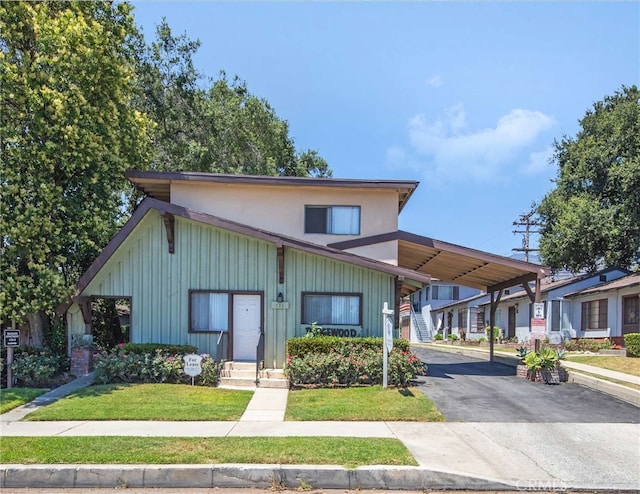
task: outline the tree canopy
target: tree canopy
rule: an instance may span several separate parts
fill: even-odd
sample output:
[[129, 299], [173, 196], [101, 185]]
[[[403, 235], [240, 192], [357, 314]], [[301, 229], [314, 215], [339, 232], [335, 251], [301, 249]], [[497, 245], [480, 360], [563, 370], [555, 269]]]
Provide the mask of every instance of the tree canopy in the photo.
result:
[[541, 200], [538, 211], [542, 223], [540, 243], [540, 251], [544, 262], [554, 269], [565, 269], [574, 272], [612, 266], [630, 267], [640, 262], [640, 92], [636, 86], [623, 87], [615, 94], [595, 103], [580, 121], [581, 129], [575, 137], [564, 136], [560, 141], [555, 141], [553, 160], [558, 166], [556, 187]]
[[0, 73], [1, 101], [0, 126], [2, 162], [2, 178], [0, 220], [2, 257], [0, 295], [0, 319], [21, 321], [28, 315], [52, 308], [69, 294], [80, 272], [86, 268], [112, 236], [118, 223], [125, 169], [133, 164], [147, 162], [149, 120], [132, 106], [136, 67], [129, 40], [136, 30], [128, 5], [104, 2], [1, 2], [0, 7]]
[[249, 91], [246, 82], [237, 77], [229, 80], [223, 71], [216, 80], [207, 80], [195, 67], [193, 57], [201, 43], [189, 39], [185, 34], [175, 37], [165, 19], [157, 27], [154, 41], [141, 49], [139, 82], [143, 98], [140, 108], [157, 123], [153, 136], [153, 154], [151, 167], [158, 170], [175, 171], [194, 171], [239, 174], [310, 176], [332, 176], [328, 164], [314, 151], [297, 152], [286, 121], [280, 118], [266, 99], [255, 96]]
[[332, 175], [328, 165], [315, 151], [297, 152], [286, 121], [279, 118], [267, 101], [250, 93], [245, 82], [235, 78], [230, 83], [224, 74], [215, 81], [206, 81], [193, 65], [192, 56], [200, 45], [184, 36], [174, 37], [165, 21], [158, 26], [155, 40], [147, 45], [135, 24], [131, 6], [125, 2], [45, 1], [24, 2], [0, 1], [0, 165], [0, 323], [30, 321], [29, 344], [42, 345], [44, 316], [71, 295], [76, 281], [98, 255], [128, 215], [128, 196], [132, 190], [123, 175], [128, 168], [278, 175]]

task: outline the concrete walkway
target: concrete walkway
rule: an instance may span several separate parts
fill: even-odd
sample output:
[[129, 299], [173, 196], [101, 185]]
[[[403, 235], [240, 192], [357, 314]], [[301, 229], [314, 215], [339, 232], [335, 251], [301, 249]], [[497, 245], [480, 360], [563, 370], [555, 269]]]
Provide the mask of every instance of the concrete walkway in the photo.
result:
[[419, 467], [368, 466], [353, 470], [338, 466], [304, 465], [0, 465], [0, 487], [184, 487], [201, 488], [224, 487], [272, 487], [274, 481], [293, 488], [306, 484], [316, 488], [353, 489], [445, 490], [450, 489], [486, 490], [610, 490], [640, 492], [640, 424], [520, 423], [453, 422], [449, 423], [391, 422], [284, 422], [288, 391], [280, 389], [257, 388], [241, 420], [225, 422], [70, 421], [60, 422], [38, 422], [20, 421], [31, 411], [92, 382], [90, 375], [44, 395], [30, 403], [0, 416], [0, 431], [3, 437], [16, 436], [141, 436], [188, 437], [246, 437], [319, 436], [395, 438], [403, 442], [418, 462]]

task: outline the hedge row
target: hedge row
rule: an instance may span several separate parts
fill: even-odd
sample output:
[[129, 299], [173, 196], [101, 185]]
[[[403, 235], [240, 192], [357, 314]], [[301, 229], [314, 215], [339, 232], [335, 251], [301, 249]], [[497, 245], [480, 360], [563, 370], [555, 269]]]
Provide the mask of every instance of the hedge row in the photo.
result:
[[197, 353], [198, 347], [191, 345], [181, 345], [154, 343], [126, 343], [118, 346], [125, 352], [139, 354], [154, 354], [158, 351], [164, 354], [183, 355]]
[[[381, 351], [383, 343], [383, 338], [368, 337], [364, 338], [357, 337], [353, 338], [349, 338], [326, 336], [317, 336], [312, 338], [306, 337], [300, 337], [292, 338], [287, 341], [287, 355], [295, 357], [302, 357], [308, 354], [324, 354], [335, 352], [347, 355], [369, 350]], [[394, 349], [403, 352], [409, 352], [409, 341], [402, 339], [394, 339]]]

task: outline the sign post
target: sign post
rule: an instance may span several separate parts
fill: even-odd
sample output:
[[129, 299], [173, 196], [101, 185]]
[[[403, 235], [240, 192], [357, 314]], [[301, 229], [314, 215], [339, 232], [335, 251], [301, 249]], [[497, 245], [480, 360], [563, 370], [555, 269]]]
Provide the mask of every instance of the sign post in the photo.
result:
[[194, 378], [202, 373], [202, 369], [201, 365], [202, 357], [196, 354], [188, 354], [183, 356], [184, 364], [184, 373], [191, 377], [191, 384], [194, 385]]
[[390, 353], [393, 348], [393, 317], [394, 311], [389, 309], [386, 301], [383, 306], [382, 314], [383, 320], [383, 388], [388, 388], [388, 353]]
[[12, 388], [12, 376], [11, 365], [13, 362], [13, 355], [14, 347], [20, 347], [20, 330], [16, 329], [5, 329], [3, 333], [3, 343], [7, 350], [7, 389]]

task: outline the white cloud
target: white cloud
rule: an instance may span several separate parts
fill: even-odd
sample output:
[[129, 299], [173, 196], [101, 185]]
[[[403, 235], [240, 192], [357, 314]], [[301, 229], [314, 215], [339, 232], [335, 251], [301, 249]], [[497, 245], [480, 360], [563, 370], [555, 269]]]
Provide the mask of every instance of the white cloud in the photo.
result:
[[525, 175], [538, 175], [546, 172], [548, 173], [552, 168], [549, 161], [553, 155], [554, 150], [551, 145], [544, 150], [539, 152], [532, 152], [529, 156], [529, 160], [522, 170]]
[[426, 81], [429, 86], [435, 87], [439, 87], [443, 85], [444, 81], [440, 75], [435, 75], [431, 77]]
[[[554, 125], [555, 121], [552, 117], [538, 111], [515, 109], [499, 118], [495, 126], [474, 131], [469, 130], [465, 111], [462, 104], [458, 104], [445, 111], [443, 116], [430, 123], [423, 114], [415, 116], [408, 123], [409, 138], [412, 149], [416, 156], [412, 161], [426, 163], [421, 166], [431, 178], [443, 181], [464, 178], [469, 178], [479, 181], [497, 180], [503, 178], [502, 173], [512, 160], [521, 155], [534, 143], [540, 134]], [[534, 156], [539, 160], [542, 156]]]

